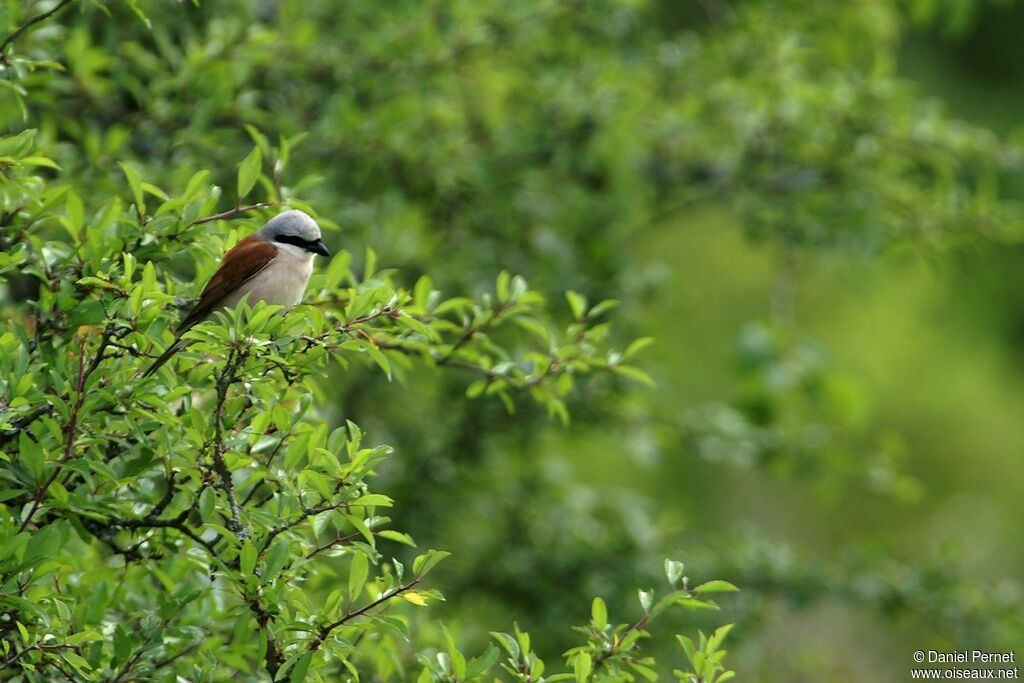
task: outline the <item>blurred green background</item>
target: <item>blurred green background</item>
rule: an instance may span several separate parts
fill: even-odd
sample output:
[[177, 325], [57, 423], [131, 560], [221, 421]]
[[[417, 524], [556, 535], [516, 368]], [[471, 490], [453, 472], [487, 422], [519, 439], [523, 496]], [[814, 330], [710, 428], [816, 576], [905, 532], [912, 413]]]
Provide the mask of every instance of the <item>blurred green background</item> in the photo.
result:
[[[325, 0], [141, 4], [152, 25], [141, 22], [128, 5], [74, 6], [24, 40], [26, 52], [67, 66], [12, 74], [0, 103], [0, 127], [41, 129], [48, 154], [100, 196], [124, 190], [117, 161], [136, 161], [146, 179], [176, 190], [199, 168], [210, 168], [226, 189], [252, 143], [247, 124], [269, 137], [304, 135], [282, 178], [286, 190], [338, 225], [328, 241], [359, 256], [368, 245], [409, 284], [426, 271], [448, 293], [483, 291], [502, 268], [523, 275], [568, 316], [563, 290], [621, 301], [613, 317], [620, 337], [653, 336], [639, 363], [656, 379], [652, 389], [608, 379], [578, 389], [568, 426], [553, 421], [526, 400], [510, 415], [498, 401], [463, 401], [470, 379], [418, 368], [394, 384], [358, 369], [331, 377], [333, 423], [349, 418], [397, 449], [377, 488], [397, 499], [396, 524], [426, 546], [453, 552], [437, 579], [449, 601], [422, 618], [444, 620], [469, 653], [514, 621], [531, 631], [539, 653], [555, 659], [574, 639], [567, 626], [587, 621], [590, 595], [602, 595], [616, 620], [637, 619], [636, 585], [657, 585], [666, 555], [684, 561], [693, 579], [724, 578], [744, 589], [701, 626], [735, 620], [730, 660], [743, 681], [905, 681], [914, 649], [1008, 649], [1024, 643], [1024, 517], [1024, 248], [1021, 243], [1019, 113], [1024, 105], [1024, 7], [1020, 3], [955, 0], [807, 2], [702, 0], [335, 2]], [[26, 8], [9, 2], [4, 20], [13, 26]]]

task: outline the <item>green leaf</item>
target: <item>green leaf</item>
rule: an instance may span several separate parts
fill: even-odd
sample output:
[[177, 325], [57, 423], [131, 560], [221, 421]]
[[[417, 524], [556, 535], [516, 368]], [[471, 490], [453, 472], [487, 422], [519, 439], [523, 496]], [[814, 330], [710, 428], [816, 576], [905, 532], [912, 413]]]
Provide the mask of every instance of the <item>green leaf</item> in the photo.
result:
[[368, 561], [365, 555], [358, 551], [353, 554], [348, 580], [348, 589], [350, 602], [354, 603], [360, 595], [365, 584], [368, 574]]
[[291, 542], [287, 540], [282, 540], [275, 543], [270, 549], [267, 554], [267, 559], [261, 577], [264, 582], [269, 582], [273, 580], [281, 569], [287, 562], [290, 556], [291, 546]]
[[28, 156], [19, 159], [19, 163], [29, 165], [45, 167], [60, 171], [59, 165], [51, 159], [40, 156]]
[[117, 666], [126, 661], [132, 652], [132, 641], [128, 633], [121, 624], [117, 624], [114, 629], [113, 644], [114, 656], [112, 662], [112, 666]]
[[181, 196], [182, 200], [187, 204], [191, 202], [200, 192], [205, 187], [210, 174], [210, 170], [201, 170], [196, 173], [190, 178], [185, 191]]
[[588, 652], [580, 651], [575, 655], [573, 666], [576, 683], [584, 683], [589, 680], [592, 668], [592, 661]]
[[587, 304], [586, 298], [574, 291], [570, 290], [566, 292], [566, 298], [570, 306], [574, 318], [578, 321], [582, 320], [585, 317]]
[[365, 252], [365, 261], [364, 266], [363, 281], [369, 280], [376, 273], [377, 257], [376, 252], [368, 246]]
[[21, 532], [10, 538], [8, 538], [4, 544], [0, 546], [0, 561], [1, 561], [15, 552], [23, 545], [27, 543], [31, 536], [28, 532]]
[[150, 293], [157, 290], [156, 281], [156, 270], [152, 261], [148, 261], [144, 267], [142, 281], [144, 291]]
[[511, 658], [516, 659], [520, 658], [520, 648], [515, 638], [509, 634], [491, 631], [490, 634], [502, 647]]
[[201, 519], [206, 523], [210, 523], [214, 521], [213, 517], [216, 503], [216, 491], [210, 486], [206, 486], [199, 497], [199, 510]]
[[89, 663], [89, 662], [79, 655], [71, 651], [63, 650], [60, 656], [70, 664], [77, 670], [84, 673], [91, 672], [93, 668]]
[[602, 631], [608, 626], [607, 615], [607, 609], [604, 601], [599, 597], [593, 598], [591, 613], [592, 622], [596, 630]]
[[257, 551], [255, 547], [249, 540], [245, 540], [242, 545], [239, 558], [240, 566], [240, 571], [243, 576], [253, 575], [257, 558]]
[[669, 559], [666, 559], [664, 564], [666, 577], [671, 585], [675, 586], [681, 579], [685, 570], [685, 567], [683, 563]]
[[499, 303], [504, 303], [508, 300], [509, 294], [509, 285], [511, 278], [509, 271], [501, 271], [498, 276], [496, 282], [496, 296]]
[[653, 600], [653, 591], [648, 591], [638, 590], [639, 599], [643, 610], [646, 614], [650, 611]]
[[718, 650], [725, 638], [731, 631], [734, 625], [735, 624], [726, 624], [716, 629], [708, 641], [707, 649], [709, 652]]
[[6, 137], [0, 137], [0, 156], [9, 156], [17, 158], [24, 154], [32, 148], [37, 130], [35, 129], [26, 129], [17, 135]]
[[654, 382], [650, 376], [644, 371], [632, 366], [622, 365], [612, 365], [611, 370], [615, 373], [640, 382], [648, 386], [654, 387]]
[[693, 592], [698, 594], [705, 593], [728, 592], [736, 592], [741, 590], [733, 584], [722, 580], [713, 580], [702, 584], [694, 588]]
[[120, 165], [128, 183], [133, 196], [133, 200], [140, 215], [145, 215], [146, 211], [146, 206], [141, 178], [137, 170], [125, 163], [121, 162]]
[[100, 633], [94, 630], [88, 630], [71, 635], [66, 639], [66, 643], [71, 645], [78, 644], [85, 642], [104, 641], [104, 636]]
[[137, 0], [126, 0], [126, 2], [129, 7], [136, 16], [148, 29], [152, 29], [152, 24], [149, 18], [145, 14], [139, 5]]
[[630, 666], [646, 680], [651, 681], [658, 681], [658, 674], [654, 670], [634, 662], [630, 662]]
[[415, 576], [420, 577], [425, 575], [439, 562], [451, 554], [445, 551], [429, 550], [425, 553], [415, 558], [413, 565], [413, 572]]
[[84, 207], [81, 199], [73, 190], [69, 190], [65, 202], [66, 223], [70, 234], [76, 239], [80, 233], [84, 223]]
[[350, 503], [351, 506], [372, 506], [391, 507], [393, 504], [393, 500], [388, 496], [381, 494], [368, 494], [358, 498]]
[[654, 339], [651, 337], [642, 337], [635, 340], [627, 346], [626, 350], [623, 352], [622, 356], [624, 359], [628, 359], [640, 351], [654, 343]]
[[413, 547], [417, 546], [416, 545], [412, 537], [405, 533], [404, 533], [389, 529], [378, 532], [378, 535], [383, 538], [387, 539]]
[[691, 639], [685, 636], [677, 635], [676, 637], [683, 649], [688, 660], [693, 664], [696, 656], [696, 649]]
[[370, 356], [390, 380], [391, 378], [391, 370], [390, 363], [381, 350], [372, 342], [370, 342], [364, 347]]
[[500, 655], [499, 650], [493, 646], [488, 646], [487, 651], [479, 657], [471, 659], [467, 664], [465, 676], [467, 680], [472, 680], [483, 674], [491, 668], [497, 661]]
[[41, 479], [44, 471], [45, 466], [46, 454], [40, 444], [29, 436], [26, 431], [22, 431], [19, 435], [19, 458], [28, 470], [37, 481]]
[[356, 528], [356, 529], [371, 547], [375, 547], [376, 538], [365, 524], [364, 521], [355, 515], [348, 515], [344, 518]]
[[306, 678], [308, 669], [315, 653], [313, 652], [307, 652], [298, 659], [292, 668], [290, 674], [290, 683], [303, 683]]
[[239, 202], [249, 194], [259, 177], [262, 164], [262, 153], [257, 145], [244, 160], [240, 164], [237, 177], [237, 189]]

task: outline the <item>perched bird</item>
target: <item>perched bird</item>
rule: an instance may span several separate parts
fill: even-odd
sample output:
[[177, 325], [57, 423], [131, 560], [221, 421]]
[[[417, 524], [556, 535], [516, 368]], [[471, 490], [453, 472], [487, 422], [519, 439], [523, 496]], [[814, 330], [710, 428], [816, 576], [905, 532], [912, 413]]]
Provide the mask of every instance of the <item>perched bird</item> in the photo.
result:
[[259, 301], [290, 307], [300, 303], [312, 271], [314, 254], [329, 257], [330, 253], [321, 240], [321, 231], [314, 219], [302, 211], [288, 210], [271, 219], [263, 228], [244, 239], [226, 253], [219, 267], [204, 288], [198, 301], [175, 329], [175, 340], [167, 349], [144, 373], [143, 378], [152, 375], [184, 345], [181, 336], [195, 325], [206, 320], [217, 311], [237, 305], [244, 295], [248, 294], [247, 302], [252, 305]]

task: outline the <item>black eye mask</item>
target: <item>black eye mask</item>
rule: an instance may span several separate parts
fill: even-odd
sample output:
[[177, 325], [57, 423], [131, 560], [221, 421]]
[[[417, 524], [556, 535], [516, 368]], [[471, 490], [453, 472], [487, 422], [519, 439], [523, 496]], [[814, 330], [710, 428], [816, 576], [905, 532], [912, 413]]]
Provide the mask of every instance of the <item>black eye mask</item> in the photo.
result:
[[330, 253], [321, 240], [306, 240], [296, 235], [279, 235], [273, 239], [275, 242], [293, 245], [322, 256], [329, 257]]

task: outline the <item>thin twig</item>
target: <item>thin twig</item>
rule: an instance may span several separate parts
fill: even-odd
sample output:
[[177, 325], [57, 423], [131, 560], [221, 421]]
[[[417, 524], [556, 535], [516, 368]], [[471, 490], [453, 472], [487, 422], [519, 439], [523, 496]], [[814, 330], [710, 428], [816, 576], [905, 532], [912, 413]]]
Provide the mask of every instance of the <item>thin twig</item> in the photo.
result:
[[60, 0], [57, 5], [47, 11], [31, 17], [24, 22], [14, 31], [5, 38], [0, 44], [0, 62], [7, 64], [9, 63], [6, 54], [7, 47], [17, 39], [25, 32], [34, 25], [45, 20], [58, 12], [75, 0]]
[[338, 538], [322, 546], [319, 546], [305, 555], [306, 559], [309, 559], [320, 553], [328, 550], [332, 548], [345, 543], [361, 536], [360, 532], [356, 532]]
[[187, 227], [191, 227], [219, 220], [228, 220], [252, 211], [271, 208], [279, 204], [270, 202], [263, 202], [245, 206], [240, 206], [221, 213], [210, 216], [197, 219], [189, 223]]
[[199, 648], [200, 644], [201, 643], [197, 642], [189, 645], [173, 655], [168, 656], [163, 659], [155, 661], [153, 665], [154, 670], [158, 670], [169, 665], [178, 659], [193, 652]]
[[213, 556], [217, 556], [214, 542], [204, 539], [186, 525], [185, 521], [191, 510], [186, 509], [174, 519], [112, 519], [105, 522], [110, 526], [118, 527], [126, 529], [153, 529], [164, 528], [173, 529], [181, 533], [203, 547]]
[[47, 650], [74, 649], [75, 646], [63, 643], [55, 644], [37, 643], [16, 652], [0, 664], [4, 669], [15, 663], [19, 658], [32, 651], [37, 650], [42, 651]]
[[150, 646], [157, 634], [162, 633], [172, 618], [178, 614], [182, 610], [180, 605], [177, 610], [172, 615], [161, 620], [156, 629], [151, 632], [142, 645], [123, 666], [115, 677], [110, 680], [110, 683], [120, 683], [133, 670], [135, 666], [144, 654], [152, 649]]
[[224, 459], [226, 448], [224, 441], [223, 427], [224, 411], [228, 390], [235, 379], [235, 374], [239, 365], [244, 361], [244, 352], [232, 348], [222, 374], [218, 377], [216, 386], [217, 402], [214, 417], [215, 434], [211, 452], [213, 468], [220, 478], [221, 482], [221, 488], [227, 497], [231, 511], [231, 518], [228, 523], [232, 531], [241, 539], [249, 538], [249, 533], [241, 518], [241, 510], [234, 489], [231, 472]]
[[421, 577], [416, 577], [408, 583], [395, 588], [360, 608], [346, 613], [343, 617], [322, 627], [317, 636], [309, 645], [309, 651], [316, 651], [333, 630], [368, 612], [376, 607], [409, 590], [415, 586], [421, 581]]
[[[645, 614], [642, 618], [623, 633], [622, 637], [617, 640], [618, 643], [625, 641], [626, 637], [633, 632], [645, 629], [650, 620], [650, 614]], [[615, 655], [620, 654], [619, 646], [617, 645], [610, 650], [603, 651], [594, 659], [593, 668], [595, 670], [602, 665], [604, 661]]]
[[503, 312], [513, 307], [514, 304], [505, 302], [501, 304], [493, 309], [486, 320], [478, 326], [472, 326], [468, 327], [462, 337], [457, 341], [443, 358], [444, 363], [449, 361], [459, 349], [479, 334], [484, 332], [492, 326]]
[[11, 439], [16, 436], [38, 418], [51, 413], [54, 411], [54, 406], [48, 403], [37, 407], [28, 413], [17, 418], [11, 421], [11, 428], [0, 430], [0, 444], [4, 444]]
[[325, 512], [333, 511], [351, 505], [346, 501], [335, 503], [323, 503], [314, 507], [304, 509], [296, 519], [274, 527], [269, 532], [259, 552], [266, 550], [277, 536], [297, 526], [310, 517], [314, 517]]

